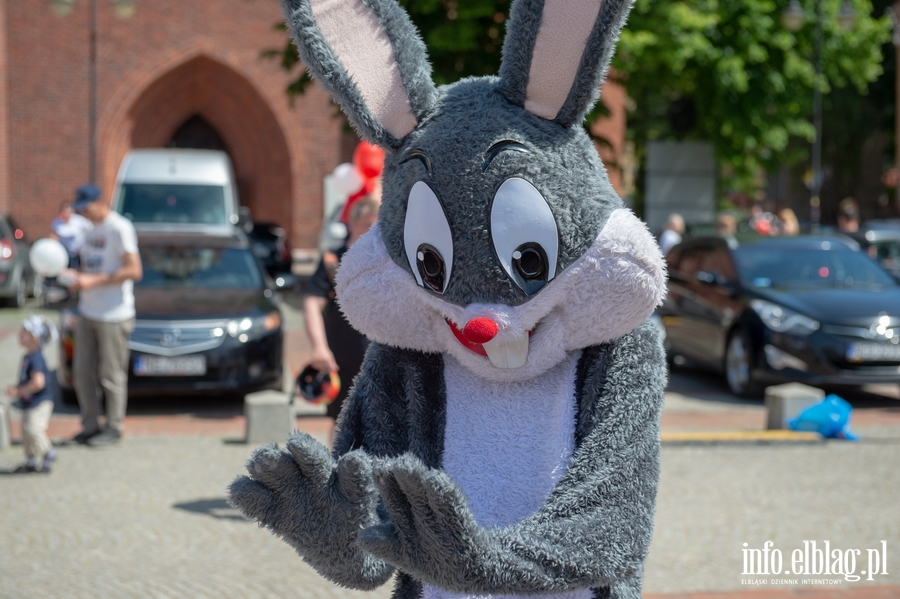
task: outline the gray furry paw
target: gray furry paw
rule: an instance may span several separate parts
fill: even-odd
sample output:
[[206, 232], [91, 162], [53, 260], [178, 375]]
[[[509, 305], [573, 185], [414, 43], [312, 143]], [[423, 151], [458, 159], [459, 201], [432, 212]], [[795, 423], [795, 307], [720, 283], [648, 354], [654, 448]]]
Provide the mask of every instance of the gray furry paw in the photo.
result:
[[491, 540], [488, 533], [477, 524], [458, 485], [442, 470], [429, 469], [418, 459], [408, 454], [397, 458], [380, 462], [376, 465], [374, 478], [384, 506], [390, 515], [390, 522], [367, 528], [360, 533], [358, 542], [364, 550], [425, 581], [452, 590], [464, 590], [471, 584], [473, 572], [480, 570], [485, 560], [492, 561]]
[[349, 452], [336, 461], [324, 447], [307, 434], [296, 433], [289, 438], [285, 448], [269, 445], [260, 448], [254, 452], [247, 464], [248, 476], [237, 477], [229, 486], [228, 502], [249, 518], [270, 529], [290, 544], [315, 568], [326, 577], [343, 584], [360, 588], [374, 588], [390, 575], [390, 567], [360, 552], [355, 543], [359, 530], [377, 522], [375, 510], [379, 498], [373, 483], [371, 458], [361, 451]]

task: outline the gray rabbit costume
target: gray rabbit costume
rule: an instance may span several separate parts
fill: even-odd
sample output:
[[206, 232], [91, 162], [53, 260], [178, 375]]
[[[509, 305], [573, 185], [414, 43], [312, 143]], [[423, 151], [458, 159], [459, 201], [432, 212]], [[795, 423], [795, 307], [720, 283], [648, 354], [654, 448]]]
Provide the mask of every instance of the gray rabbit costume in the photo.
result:
[[432, 83], [425, 48], [405, 12], [392, 0], [285, 0], [284, 9], [305, 65], [337, 99], [362, 137], [387, 149], [379, 223], [347, 252], [337, 275], [337, 295], [347, 319], [374, 342], [341, 415], [333, 454], [306, 435], [294, 434], [284, 448], [262, 447], [248, 461], [249, 477], [238, 477], [229, 488], [231, 503], [288, 542], [322, 575], [342, 586], [371, 590], [396, 575], [396, 599], [483, 597], [640, 597], [643, 565], [651, 538], [659, 464], [659, 418], [666, 375], [663, 350], [654, 328], [644, 323], [665, 292], [665, 273], [661, 253], [643, 223], [622, 205], [581, 122], [596, 99], [629, 6], [629, 0], [514, 0], [499, 77], [470, 78], [437, 89]]

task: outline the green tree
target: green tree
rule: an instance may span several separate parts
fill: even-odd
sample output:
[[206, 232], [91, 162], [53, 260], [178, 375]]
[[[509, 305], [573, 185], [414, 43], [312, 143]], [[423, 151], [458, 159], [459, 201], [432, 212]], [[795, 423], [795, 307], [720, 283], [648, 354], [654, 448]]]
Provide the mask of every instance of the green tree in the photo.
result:
[[[806, 157], [808, 146], [790, 142], [813, 139], [812, 108], [813, 85], [817, 85], [827, 95], [833, 87], [853, 87], [861, 94], [881, 73], [881, 45], [889, 39], [889, 21], [885, 18], [873, 18], [870, 0], [850, 0], [857, 17], [851, 30], [841, 31], [836, 19], [842, 0], [803, 0], [808, 24], [795, 34], [783, 28], [779, 15], [787, 6], [787, 0], [637, 0], [621, 39], [614, 66], [634, 103], [628, 129], [641, 162], [647, 141], [665, 139], [698, 139], [712, 142], [722, 171], [724, 187], [750, 191], [756, 184], [757, 174]], [[822, 54], [825, 72], [818, 82], [815, 77], [813, 27], [816, 2], [821, 2], [824, 39]]]
[[[834, 87], [851, 87], [861, 94], [881, 73], [881, 45], [889, 40], [889, 21], [885, 18], [873, 18], [871, 0], [850, 0], [858, 18], [850, 31], [840, 31], [835, 18], [843, 0], [803, 0], [809, 23], [813, 22], [816, 1], [821, 2], [824, 17], [823, 78], [815, 82], [813, 28], [810, 24], [794, 34], [780, 24], [780, 15], [789, 0], [636, 0], [613, 61], [614, 75], [625, 85], [632, 102], [628, 131], [641, 164], [647, 141], [667, 139], [698, 139], [713, 142], [723, 175], [723, 187], [741, 190], [753, 189], [759, 170], [773, 171], [783, 164], [805, 159], [808, 145], [796, 143], [814, 138], [812, 121], [812, 89], [817, 83], [826, 94]], [[510, 0], [399, 0], [424, 37], [437, 84], [449, 83], [466, 76], [497, 73]], [[295, 46], [287, 40], [282, 48], [265, 52], [299, 75], [287, 90], [292, 94], [301, 93], [310, 79], [300, 68]], [[588, 118], [595, 118], [605, 112], [601, 104]]]

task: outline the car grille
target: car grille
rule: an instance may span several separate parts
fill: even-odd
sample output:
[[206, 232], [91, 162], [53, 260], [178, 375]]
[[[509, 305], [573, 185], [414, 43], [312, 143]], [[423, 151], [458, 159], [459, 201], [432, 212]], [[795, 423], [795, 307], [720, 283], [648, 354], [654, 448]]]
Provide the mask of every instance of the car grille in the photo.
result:
[[[874, 325], [869, 328], [827, 324], [822, 326], [821, 331], [843, 337], [848, 344], [881, 344], [896, 345], [900, 344], [900, 327], [894, 327], [879, 329]], [[832, 349], [826, 352], [830, 361], [837, 367], [844, 370], [880, 374], [895, 373], [900, 365], [900, 358], [879, 359], [871, 358], [860, 361], [849, 361], [844, 350]]]
[[887, 328], [883, 334], [879, 333], [874, 325], [871, 328], [824, 324], [821, 330], [827, 333], [848, 337], [855, 337], [868, 340], [883, 340], [895, 338], [900, 338], [900, 327], [895, 327]]
[[219, 347], [224, 341], [226, 334], [225, 329], [227, 321], [158, 322], [144, 321], [137, 321], [129, 343], [129, 348], [134, 351], [164, 356], [176, 356], [205, 351]]

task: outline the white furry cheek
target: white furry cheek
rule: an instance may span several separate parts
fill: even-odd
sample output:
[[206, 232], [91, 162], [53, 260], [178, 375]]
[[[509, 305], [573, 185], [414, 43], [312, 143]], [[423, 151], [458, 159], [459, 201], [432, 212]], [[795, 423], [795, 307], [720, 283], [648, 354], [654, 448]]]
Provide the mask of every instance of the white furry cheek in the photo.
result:
[[384, 246], [379, 232], [374, 228], [362, 237], [343, 257], [336, 279], [337, 300], [343, 313], [351, 325], [373, 341], [387, 345], [428, 352], [442, 351], [440, 326], [446, 327], [442, 317], [430, 307], [426, 292], [419, 287], [411, 275], [391, 260]]
[[579, 349], [615, 339], [631, 331], [645, 320], [662, 300], [666, 287], [665, 264], [657, 245], [644, 224], [628, 210], [622, 209], [613, 212], [594, 244], [559, 279], [559, 291], [567, 298], [558, 305], [565, 322], [566, 339], [565, 346], [568, 350]]

